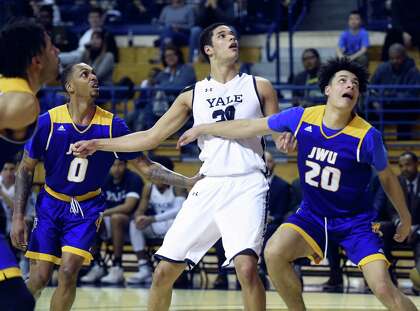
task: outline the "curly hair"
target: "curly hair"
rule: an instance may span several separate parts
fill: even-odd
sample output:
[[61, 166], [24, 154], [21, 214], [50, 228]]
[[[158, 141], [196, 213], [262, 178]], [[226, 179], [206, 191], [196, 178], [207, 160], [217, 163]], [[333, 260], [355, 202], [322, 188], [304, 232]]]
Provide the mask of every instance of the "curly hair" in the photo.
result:
[[365, 92], [367, 88], [369, 75], [367, 69], [362, 66], [358, 63], [345, 57], [343, 58], [335, 58], [328, 60], [326, 64], [321, 67], [318, 78], [319, 78], [319, 86], [322, 92], [324, 92], [327, 85], [329, 85], [331, 81], [334, 77], [337, 72], [344, 70], [348, 71], [352, 73], [357, 77], [359, 84], [359, 90], [361, 93]]

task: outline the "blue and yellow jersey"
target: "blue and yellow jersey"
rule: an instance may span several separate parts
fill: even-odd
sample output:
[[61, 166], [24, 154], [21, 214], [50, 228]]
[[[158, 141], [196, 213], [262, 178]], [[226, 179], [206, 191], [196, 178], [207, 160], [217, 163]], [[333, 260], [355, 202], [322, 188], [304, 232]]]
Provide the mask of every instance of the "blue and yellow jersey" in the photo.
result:
[[[3, 167], [4, 161], [12, 159], [17, 152], [22, 149], [23, 145], [33, 134], [36, 128], [36, 121], [35, 123], [20, 131], [19, 138], [16, 137], [17, 132], [12, 130], [6, 129], [0, 130], [0, 148], [1, 152], [0, 159], [0, 169]], [[19, 78], [8, 78], [0, 77], [0, 95], [10, 92], [18, 92], [27, 93], [35, 96], [28, 83], [25, 79]]]
[[290, 109], [269, 117], [268, 126], [275, 131], [289, 130], [293, 132], [298, 142], [298, 167], [303, 196], [301, 207], [308, 208], [316, 214], [325, 217], [343, 217], [369, 210], [371, 206], [368, 190], [368, 185], [371, 180], [372, 166], [378, 171], [384, 170], [387, 166], [387, 154], [383, 143], [381, 133], [360, 117], [356, 115], [345, 128], [338, 130], [333, 130], [324, 126], [322, 122], [325, 110], [324, 105], [304, 109], [300, 107]]
[[95, 114], [88, 126], [82, 127], [74, 124], [69, 113], [67, 105], [61, 105], [50, 110], [39, 117], [38, 128], [35, 134], [25, 146], [29, 158], [43, 160], [46, 173], [46, 183], [45, 188], [48, 193], [59, 199], [68, 200], [66, 196], [78, 198], [82, 200], [98, 194], [115, 159], [120, 158], [124, 160], [129, 160], [138, 157], [141, 153], [116, 153], [99, 151], [86, 158], [79, 158], [72, 155], [70, 145], [78, 141], [102, 138], [111, 138], [128, 134], [129, 130], [123, 120], [97, 106]]

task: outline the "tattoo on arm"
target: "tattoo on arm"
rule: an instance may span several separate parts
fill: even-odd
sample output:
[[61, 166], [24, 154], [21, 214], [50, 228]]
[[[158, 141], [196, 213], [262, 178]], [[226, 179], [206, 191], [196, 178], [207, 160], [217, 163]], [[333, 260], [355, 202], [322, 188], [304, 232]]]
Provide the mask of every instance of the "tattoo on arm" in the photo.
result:
[[183, 175], [174, 172], [166, 168], [162, 165], [158, 163], [154, 162], [153, 162], [150, 168], [150, 179], [152, 183], [154, 183], [158, 182], [182, 188], [186, 188], [189, 187], [189, 178]]
[[34, 170], [34, 165], [31, 163], [27, 163], [33, 161], [28, 156], [26, 150], [23, 157], [23, 158], [17, 172], [16, 177], [15, 185], [14, 214], [20, 215], [24, 215], [26, 208], [27, 200], [30, 194], [33, 180]]

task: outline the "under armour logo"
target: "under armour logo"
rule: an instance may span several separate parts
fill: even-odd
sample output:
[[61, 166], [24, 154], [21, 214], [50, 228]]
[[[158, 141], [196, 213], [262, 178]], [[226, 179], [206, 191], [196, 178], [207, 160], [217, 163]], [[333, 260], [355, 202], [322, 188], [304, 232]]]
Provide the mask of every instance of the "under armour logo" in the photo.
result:
[[213, 88], [205, 88], [205, 92], [212, 92], [213, 90]]
[[191, 195], [194, 196], [198, 196], [198, 192], [192, 192]]

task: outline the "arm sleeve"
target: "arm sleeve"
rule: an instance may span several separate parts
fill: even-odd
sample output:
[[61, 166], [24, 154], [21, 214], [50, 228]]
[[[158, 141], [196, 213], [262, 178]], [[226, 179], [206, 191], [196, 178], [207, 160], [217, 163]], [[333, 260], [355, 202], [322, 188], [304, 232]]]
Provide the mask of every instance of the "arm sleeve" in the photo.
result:
[[127, 186], [126, 192], [126, 196], [129, 197], [133, 197], [139, 199], [140, 199], [143, 188], [143, 183], [140, 177], [139, 177], [133, 173]]
[[268, 125], [271, 130], [278, 132], [286, 131], [290, 131], [294, 133], [304, 112], [304, 108], [300, 107], [294, 107], [273, 115], [268, 119]]
[[368, 48], [369, 46], [369, 36], [367, 31], [365, 30], [364, 29], [362, 36], [362, 47], [364, 47]]
[[39, 117], [38, 122], [38, 127], [35, 133], [29, 141], [25, 145], [25, 149], [28, 153], [28, 156], [33, 159], [42, 159], [47, 146], [47, 142], [50, 134], [51, 125], [50, 116], [48, 112]]
[[160, 214], [155, 215], [155, 218], [156, 222], [165, 221], [165, 220], [174, 219], [181, 208], [184, 201], [185, 201], [185, 197], [180, 196], [176, 196], [174, 200], [173, 207], [166, 211]]
[[379, 172], [384, 170], [388, 166], [387, 152], [384, 145], [381, 133], [379, 131], [372, 127], [368, 132], [365, 137], [360, 150], [361, 156], [361, 161], [369, 164], [375, 168]]
[[[123, 136], [131, 133], [126, 124], [125, 121], [118, 117], [114, 117], [112, 124], [112, 136], [113, 138]], [[142, 155], [142, 153], [140, 152], [122, 152], [120, 153], [116, 153], [119, 159], [126, 160], [131, 160], [136, 158]]]

